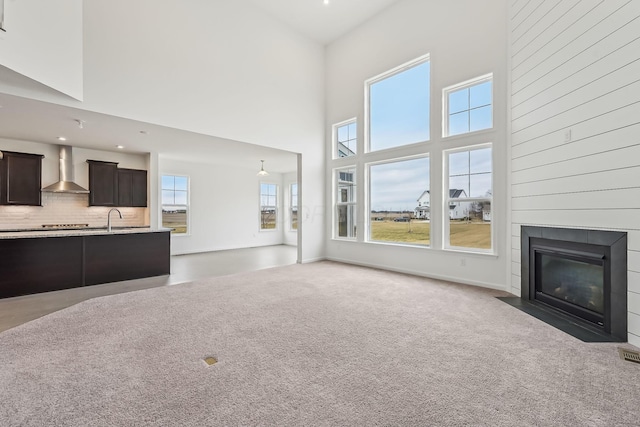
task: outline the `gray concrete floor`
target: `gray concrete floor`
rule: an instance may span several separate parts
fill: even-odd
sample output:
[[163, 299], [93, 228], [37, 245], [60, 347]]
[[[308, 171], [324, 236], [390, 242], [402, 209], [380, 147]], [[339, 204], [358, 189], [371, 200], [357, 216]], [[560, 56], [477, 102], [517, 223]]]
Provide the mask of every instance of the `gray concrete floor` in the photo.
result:
[[292, 246], [280, 245], [263, 247], [211, 252], [188, 255], [171, 256], [171, 275], [117, 282], [3, 299], [0, 299], [0, 332], [92, 298], [163, 286], [175, 285], [209, 277], [221, 276], [285, 265], [295, 264], [297, 259], [297, 248]]

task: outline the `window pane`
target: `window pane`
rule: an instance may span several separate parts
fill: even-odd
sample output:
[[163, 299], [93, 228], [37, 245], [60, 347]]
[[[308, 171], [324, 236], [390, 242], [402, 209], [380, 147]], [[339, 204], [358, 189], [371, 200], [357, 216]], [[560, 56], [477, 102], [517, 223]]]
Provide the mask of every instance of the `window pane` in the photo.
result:
[[449, 107], [449, 114], [457, 113], [463, 111], [469, 110], [469, 88], [456, 91], [449, 94], [449, 101], [448, 99]]
[[175, 204], [174, 191], [166, 190], [162, 190], [162, 203], [163, 205], [168, 204]]
[[465, 174], [469, 174], [469, 151], [464, 151], [460, 152], [454, 152], [449, 155], [449, 175], [451, 176]]
[[469, 132], [469, 114], [468, 110], [463, 112], [454, 114], [449, 117], [449, 135], [455, 135]]
[[483, 173], [492, 171], [492, 148], [481, 149], [475, 150], [468, 152], [470, 157], [470, 173]]
[[354, 122], [338, 127], [337, 130], [338, 157], [344, 157], [354, 155], [356, 154], [357, 139], [356, 128], [356, 123]]
[[296, 184], [291, 184], [291, 207], [297, 207], [298, 205], [298, 185]]
[[337, 171], [337, 203], [343, 203], [356, 202], [356, 194], [355, 177], [356, 173], [355, 169], [349, 169], [345, 170], [341, 170]]
[[430, 136], [429, 122], [430, 114], [430, 62], [425, 62], [370, 85], [369, 89], [370, 147], [372, 151], [394, 147], [429, 140]]
[[[451, 246], [479, 249], [491, 249], [491, 201], [484, 202], [460, 202], [455, 205], [461, 205], [451, 209], [449, 227], [450, 231], [449, 240]], [[466, 216], [462, 213], [466, 211]]]
[[475, 131], [485, 129], [492, 128], [492, 106], [487, 106], [485, 107], [478, 108], [470, 111], [470, 126], [469, 131]]
[[421, 158], [370, 166], [370, 200], [371, 204], [370, 223], [370, 240], [379, 241], [428, 245], [430, 241], [430, 223], [423, 218], [419, 219], [413, 218], [421, 197], [429, 188], [429, 158]]
[[187, 206], [163, 206], [162, 211], [162, 226], [165, 228], [169, 228], [173, 229], [171, 233], [174, 234], [182, 234], [187, 233]]
[[187, 177], [183, 177], [177, 176], [175, 178], [175, 189], [177, 190], [186, 191], [188, 190], [187, 186], [188, 181]]
[[261, 202], [260, 211], [260, 229], [276, 229], [277, 219], [277, 184], [260, 183], [260, 204]]
[[175, 204], [186, 205], [187, 205], [188, 201], [187, 200], [187, 192], [185, 191], [176, 191], [175, 194]]
[[483, 174], [475, 174], [470, 176], [470, 190], [469, 197], [490, 197], [492, 190], [492, 177], [491, 173], [485, 173]]
[[162, 181], [162, 189], [174, 190], [172, 189], [176, 188], [174, 186], [174, 182], [175, 178], [176, 177], [172, 176], [163, 175], [161, 179]]
[[356, 208], [354, 205], [338, 205], [337, 208], [337, 233], [338, 237], [349, 238], [356, 238], [356, 214], [355, 216]]
[[469, 197], [470, 192], [469, 183], [469, 175], [462, 175], [458, 176], [453, 176], [449, 178], [449, 198], [465, 198]]
[[474, 108], [478, 107], [492, 104], [492, 81], [487, 81], [487, 82], [475, 85], [470, 88], [470, 108]]

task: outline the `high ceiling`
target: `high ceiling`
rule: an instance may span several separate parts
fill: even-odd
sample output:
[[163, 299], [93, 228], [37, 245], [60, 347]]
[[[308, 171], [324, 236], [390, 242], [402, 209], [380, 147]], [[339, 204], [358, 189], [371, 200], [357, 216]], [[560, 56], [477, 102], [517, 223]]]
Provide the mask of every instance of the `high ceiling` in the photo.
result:
[[391, 5], [397, 3], [402, 0], [329, 0], [329, 4], [325, 5], [323, 0], [247, 0], [254, 4], [301, 33], [322, 44], [328, 44], [350, 31]]
[[[155, 151], [177, 160], [200, 161], [204, 159], [213, 162], [258, 168], [260, 159], [266, 159], [265, 167], [270, 171], [283, 173], [295, 170], [297, 163], [293, 153], [194, 133], [44, 102], [12, 96], [0, 93], [0, 138], [68, 145], [117, 152], [116, 144], [125, 145], [124, 151], [136, 153], [149, 152], [151, 140]], [[330, 0], [327, 6], [323, 0], [233, 0], [247, 2], [312, 40], [324, 45], [330, 43], [393, 4], [402, 0]], [[22, 87], [36, 87], [48, 89], [36, 82], [0, 66], [0, 80]], [[77, 126], [76, 118], [86, 122], [82, 130]], [[65, 142], [58, 142], [55, 137], [63, 135], [68, 138]]]

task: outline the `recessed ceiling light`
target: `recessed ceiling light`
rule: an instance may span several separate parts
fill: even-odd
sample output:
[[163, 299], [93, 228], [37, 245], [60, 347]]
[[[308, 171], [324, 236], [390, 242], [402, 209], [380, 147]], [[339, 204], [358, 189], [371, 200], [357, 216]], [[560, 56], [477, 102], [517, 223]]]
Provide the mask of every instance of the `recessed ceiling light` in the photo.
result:
[[116, 145], [116, 148], [121, 149], [125, 148], [124, 147], [123, 145]]
[[60, 141], [66, 141], [67, 139], [66, 137], [60, 136], [56, 138]]
[[328, 5], [329, 4], [329, 0], [324, 0], [324, 5]]

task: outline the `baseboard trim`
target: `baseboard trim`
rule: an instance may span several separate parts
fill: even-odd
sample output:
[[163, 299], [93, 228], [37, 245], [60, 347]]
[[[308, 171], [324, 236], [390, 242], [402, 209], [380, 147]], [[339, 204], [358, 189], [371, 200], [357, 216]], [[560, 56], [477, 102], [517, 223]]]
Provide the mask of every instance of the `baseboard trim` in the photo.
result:
[[509, 292], [505, 287], [489, 283], [464, 279], [456, 277], [433, 274], [428, 274], [421, 271], [393, 267], [385, 265], [359, 262], [333, 257], [325, 257], [326, 260], [372, 268], [381, 269], [406, 274], [439, 280], [463, 284], [485, 288], [502, 291]]

